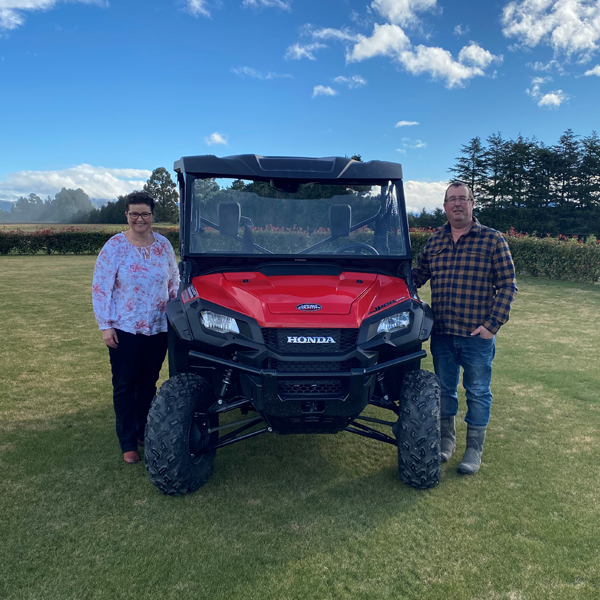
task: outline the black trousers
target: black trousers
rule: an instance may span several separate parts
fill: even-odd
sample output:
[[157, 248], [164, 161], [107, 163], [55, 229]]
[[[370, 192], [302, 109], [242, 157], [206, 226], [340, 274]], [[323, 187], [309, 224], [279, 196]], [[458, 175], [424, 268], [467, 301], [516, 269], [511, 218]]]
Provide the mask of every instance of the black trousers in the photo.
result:
[[109, 348], [110, 361], [112, 370], [113, 400], [116, 419], [116, 430], [122, 452], [137, 450], [137, 439], [143, 439], [149, 409], [156, 390], [156, 384], [166, 355], [168, 342], [166, 332], [149, 336], [116, 330], [119, 342], [118, 349]]

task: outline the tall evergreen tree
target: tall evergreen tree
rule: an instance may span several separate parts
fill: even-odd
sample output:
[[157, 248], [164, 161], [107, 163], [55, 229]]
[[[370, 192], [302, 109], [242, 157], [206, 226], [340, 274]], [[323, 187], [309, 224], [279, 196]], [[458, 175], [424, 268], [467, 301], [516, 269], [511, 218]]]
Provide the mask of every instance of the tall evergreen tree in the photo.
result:
[[155, 216], [155, 220], [159, 222], [177, 223], [179, 219], [179, 209], [178, 204], [179, 198], [176, 186], [167, 170], [162, 167], [154, 169], [144, 188], [156, 201]]
[[591, 135], [581, 139], [582, 148], [582, 158], [579, 167], [579, 202], [581, 207], [589, 209], [600, 207], [600, 139], [594, 130]]
[[574, 133], [571, 129], [567, 129], [559, 139], [559, 143], [553, 148], [556, 155], [557, 161], [555, 169], [554, 186], [556, 197], [556, 201], [562, 206], [573, 206], [579, 203], [577, 198], [578, 194], [578, 170], [582, 157], [581, 144]]
[[503, 201], [506, 194], [506, 187], [504, 175], [504, 171], [507, 160], [506, 157], [508, 143], [503, 140], [500, 132], [488, 136], [487, 140], [488, 145], [484, 153], [484, 159], [486, 167], [486, 179], [483, 185], [483, 189], [478, 198], [479, 204], [483, 207], [487, 207], [494, 211], [503, 206]]
[[530, 183], [528, 198], [526, 203], [529, 208], [537, 209], [548, 208], [553, 204], [553, 179], [556, 167], [556, 155], [554, 151], [543, 144], [533, 147], [533, 157], [529, 177], [529, 185]]
[[511, 141], [506, 149], [503, 178], [505, 183], [506, 191], [506, 195], [505, 206], [518, 208], [527, 206], [527, 196], [530, 186], [530, 175], [533, 164], [533, 153], [535, 145], [533, 142], [525, 138], [520, 135], [515, 141]]
[[457, 179], [469, 185], [476, 199], [484, 188], [486, 181], [486, 161], [485, 150], [479, 137], [471, 138], [469, 143], [461, 147], [461, 153], [465, 156], [457, 157], [457, 162], [455, 167], [448, 169], [455, 174]]

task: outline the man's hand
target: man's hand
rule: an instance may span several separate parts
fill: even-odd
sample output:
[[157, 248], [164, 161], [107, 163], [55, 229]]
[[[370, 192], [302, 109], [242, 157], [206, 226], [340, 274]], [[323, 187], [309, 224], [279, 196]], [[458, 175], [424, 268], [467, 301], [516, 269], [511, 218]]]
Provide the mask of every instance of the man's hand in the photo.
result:
[[473, 331], [473, 332], [469, 335], [474, 336], [480, 335], [479, 336], [485, 339], [492, 339], [495, 335], [492, 333], [483, 326], [479, 326], [478, 328]]
[[102, 330], [102, 335], [104, 343], [109, 347], [114, 348], [118, 348], [118, 338], [116, 332], [114, 328], [109, 328], [111, 329]]

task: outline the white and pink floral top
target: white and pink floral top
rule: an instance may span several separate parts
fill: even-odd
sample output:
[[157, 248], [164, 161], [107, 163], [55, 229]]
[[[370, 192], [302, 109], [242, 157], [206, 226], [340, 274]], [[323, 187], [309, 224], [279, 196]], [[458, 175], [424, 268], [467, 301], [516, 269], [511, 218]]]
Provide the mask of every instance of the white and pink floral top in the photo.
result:
[[114, 236], [104, 245], [98, 256], [94, 271], [92, 291], [93, 308], [100, 330], [115, 328], [131, 333], [149, 335], [167, 331], [166, 306], [168, 301], [176, 296], [179, 283], [179, 276], [176, 259], [171, 243], [163, 236], [153, 231], [155, 242], [148, 248], [139, 248], [130, 243], [122, 232]]

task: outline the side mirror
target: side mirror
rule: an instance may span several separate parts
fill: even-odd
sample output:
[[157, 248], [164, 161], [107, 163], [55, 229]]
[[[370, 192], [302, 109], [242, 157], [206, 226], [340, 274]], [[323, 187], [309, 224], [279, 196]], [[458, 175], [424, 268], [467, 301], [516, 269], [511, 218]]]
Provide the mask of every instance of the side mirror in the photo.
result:
[[342, 237], [347, 237], [350, 235], [351, 217], [351, 209], [350, 205], [344, 204], [334, 204], [329, 207], [329, 217], [331, 236], [332, 239], [336, 239]]
[[236, 238], [239, 232], [241, 212], [240, 204], [236, 202], [220, 202], [217, 207], [217, 211], [218, 225], [220, 234]]

